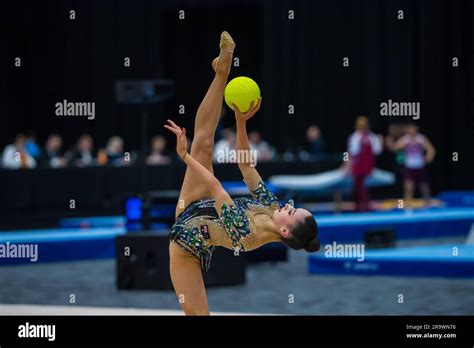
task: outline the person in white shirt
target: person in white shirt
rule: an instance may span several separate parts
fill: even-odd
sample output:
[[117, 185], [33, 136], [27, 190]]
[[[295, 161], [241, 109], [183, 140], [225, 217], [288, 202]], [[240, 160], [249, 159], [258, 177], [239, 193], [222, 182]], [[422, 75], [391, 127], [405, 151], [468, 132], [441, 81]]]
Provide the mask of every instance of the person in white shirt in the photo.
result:
[[261, 135], [258, 131], [254, 130], [249, 133], [248, 136], [251, 150], [255, 150], [258, 156], [258, 160], [261, 161], [267, 161], [272, 160], [274, 156], [274, 152], [270, 145], [266, 141], [262, 139]]
[[214, 144], [213, 159], [214, 163], [227, 163], [231, 162], [231, 157], [236, 155], [232, 153], [235, 152], [236, 141], [236, 137], [235, 133], [232, 129], [228, 128], [224, 128], [221, 132], [222, 138]]
[[22, 169], [35, 168], [37, 164], [35, 159], [26, 151], [25, 144], [26, 140], [24, 134], [18, 134], [15, 138], [14, 143], [6, 146], [3, 152], [2, 157], [2, 164], [3, 168], [8, 169]]

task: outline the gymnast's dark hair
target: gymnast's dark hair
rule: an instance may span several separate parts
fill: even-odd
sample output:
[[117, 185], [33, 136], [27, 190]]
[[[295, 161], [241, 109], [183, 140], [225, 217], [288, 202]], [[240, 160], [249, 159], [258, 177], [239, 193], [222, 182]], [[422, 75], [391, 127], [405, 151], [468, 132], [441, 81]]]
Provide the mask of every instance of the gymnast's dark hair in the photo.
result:
[[288, 238], [281, 238], [282, 242], [292, 249], [297, 250], [303, 249], [308, 252], [317, 252], [320, 248], [320, 243], [317, 237], [317, 231], [318, 229], [316, 221], [313, 216], [306, 216], [303, 221], [295, 223], [290, 229], [292, 235]]

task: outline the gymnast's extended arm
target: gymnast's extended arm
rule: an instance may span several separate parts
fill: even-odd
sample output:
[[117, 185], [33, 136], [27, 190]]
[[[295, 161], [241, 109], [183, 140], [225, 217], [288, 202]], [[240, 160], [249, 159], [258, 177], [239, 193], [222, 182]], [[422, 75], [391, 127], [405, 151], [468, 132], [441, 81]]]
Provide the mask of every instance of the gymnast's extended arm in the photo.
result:
[[256, 106], [252, 101], [249, 111], [246, 113], [241, 113], [236, 105], [234, 104], [234, 108], [236, 123], [236, 146], [239, 153], [248, 154], [244, 157], [250, 160], [248, 161], [238, 161], [239, 168], [246, 183], [250, 190], [252, 190], [256, 188], [261, 178], [256, 169], [255, 168], [256, 158], [254, 158], [254, 151], [251, 151], [247, 134], [246, 123], [260, 108], [261, 104], [261, 99], [260, 97]]

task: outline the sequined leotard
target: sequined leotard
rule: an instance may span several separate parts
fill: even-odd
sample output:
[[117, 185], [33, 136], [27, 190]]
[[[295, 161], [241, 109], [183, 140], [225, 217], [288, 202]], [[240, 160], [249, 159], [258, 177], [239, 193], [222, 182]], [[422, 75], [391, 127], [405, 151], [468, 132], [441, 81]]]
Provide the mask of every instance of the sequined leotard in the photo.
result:
[[216, 246], [221, 246], [241, 252], [252, 250], [270, 241], [257, 232], [250, 219], [249, 211], [256, 211], [267, 212], [270, 216], [275, 209], [279, 209], [279, 203], [275, 195], [268, 189], [261, 179], [256, 189], [252, 190], [252, 198], [233, 198], [233, 204], [223, 204], [220, 216], [214, 207], [214, 199], [205, 199], [193, 202], [177, 217], [175, 224], [171, 227], [170, 239], [188, 253], [201, 260], [202, 269], [209, 270], [212, 254]]

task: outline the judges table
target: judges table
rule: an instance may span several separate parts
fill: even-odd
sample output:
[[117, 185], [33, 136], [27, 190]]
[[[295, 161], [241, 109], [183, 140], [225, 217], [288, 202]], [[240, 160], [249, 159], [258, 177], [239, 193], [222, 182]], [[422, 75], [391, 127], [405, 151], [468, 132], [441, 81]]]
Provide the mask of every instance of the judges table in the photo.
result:
[[[0, 170], [0, 211], [5, 214], [21, 214], [48, 209], [70, 211], [72, 201], [76, 210], [87, 209], [91, 211], [109, 209], [121, 209], [125, 198], [130, 195], [135, 195], [151, 191], [168, 190], [179, 190], [185, 173], [185, 166], [181, 162], [164, 166], [149, 166], [137, 165], [125, 167], [101, 167], [79, 168], [21, 170]], [[259, 163], [257, 170], [264, 179], [277, 174], [303, 174], [316, 173], [333, 169], [340, 163], [333, 161], [323, 162], [275, 162]], [[236, 164], [215, 164], [214, 169], [215, 175], [221, 180], [232, 181], [241, 180], [241, 175]]]

